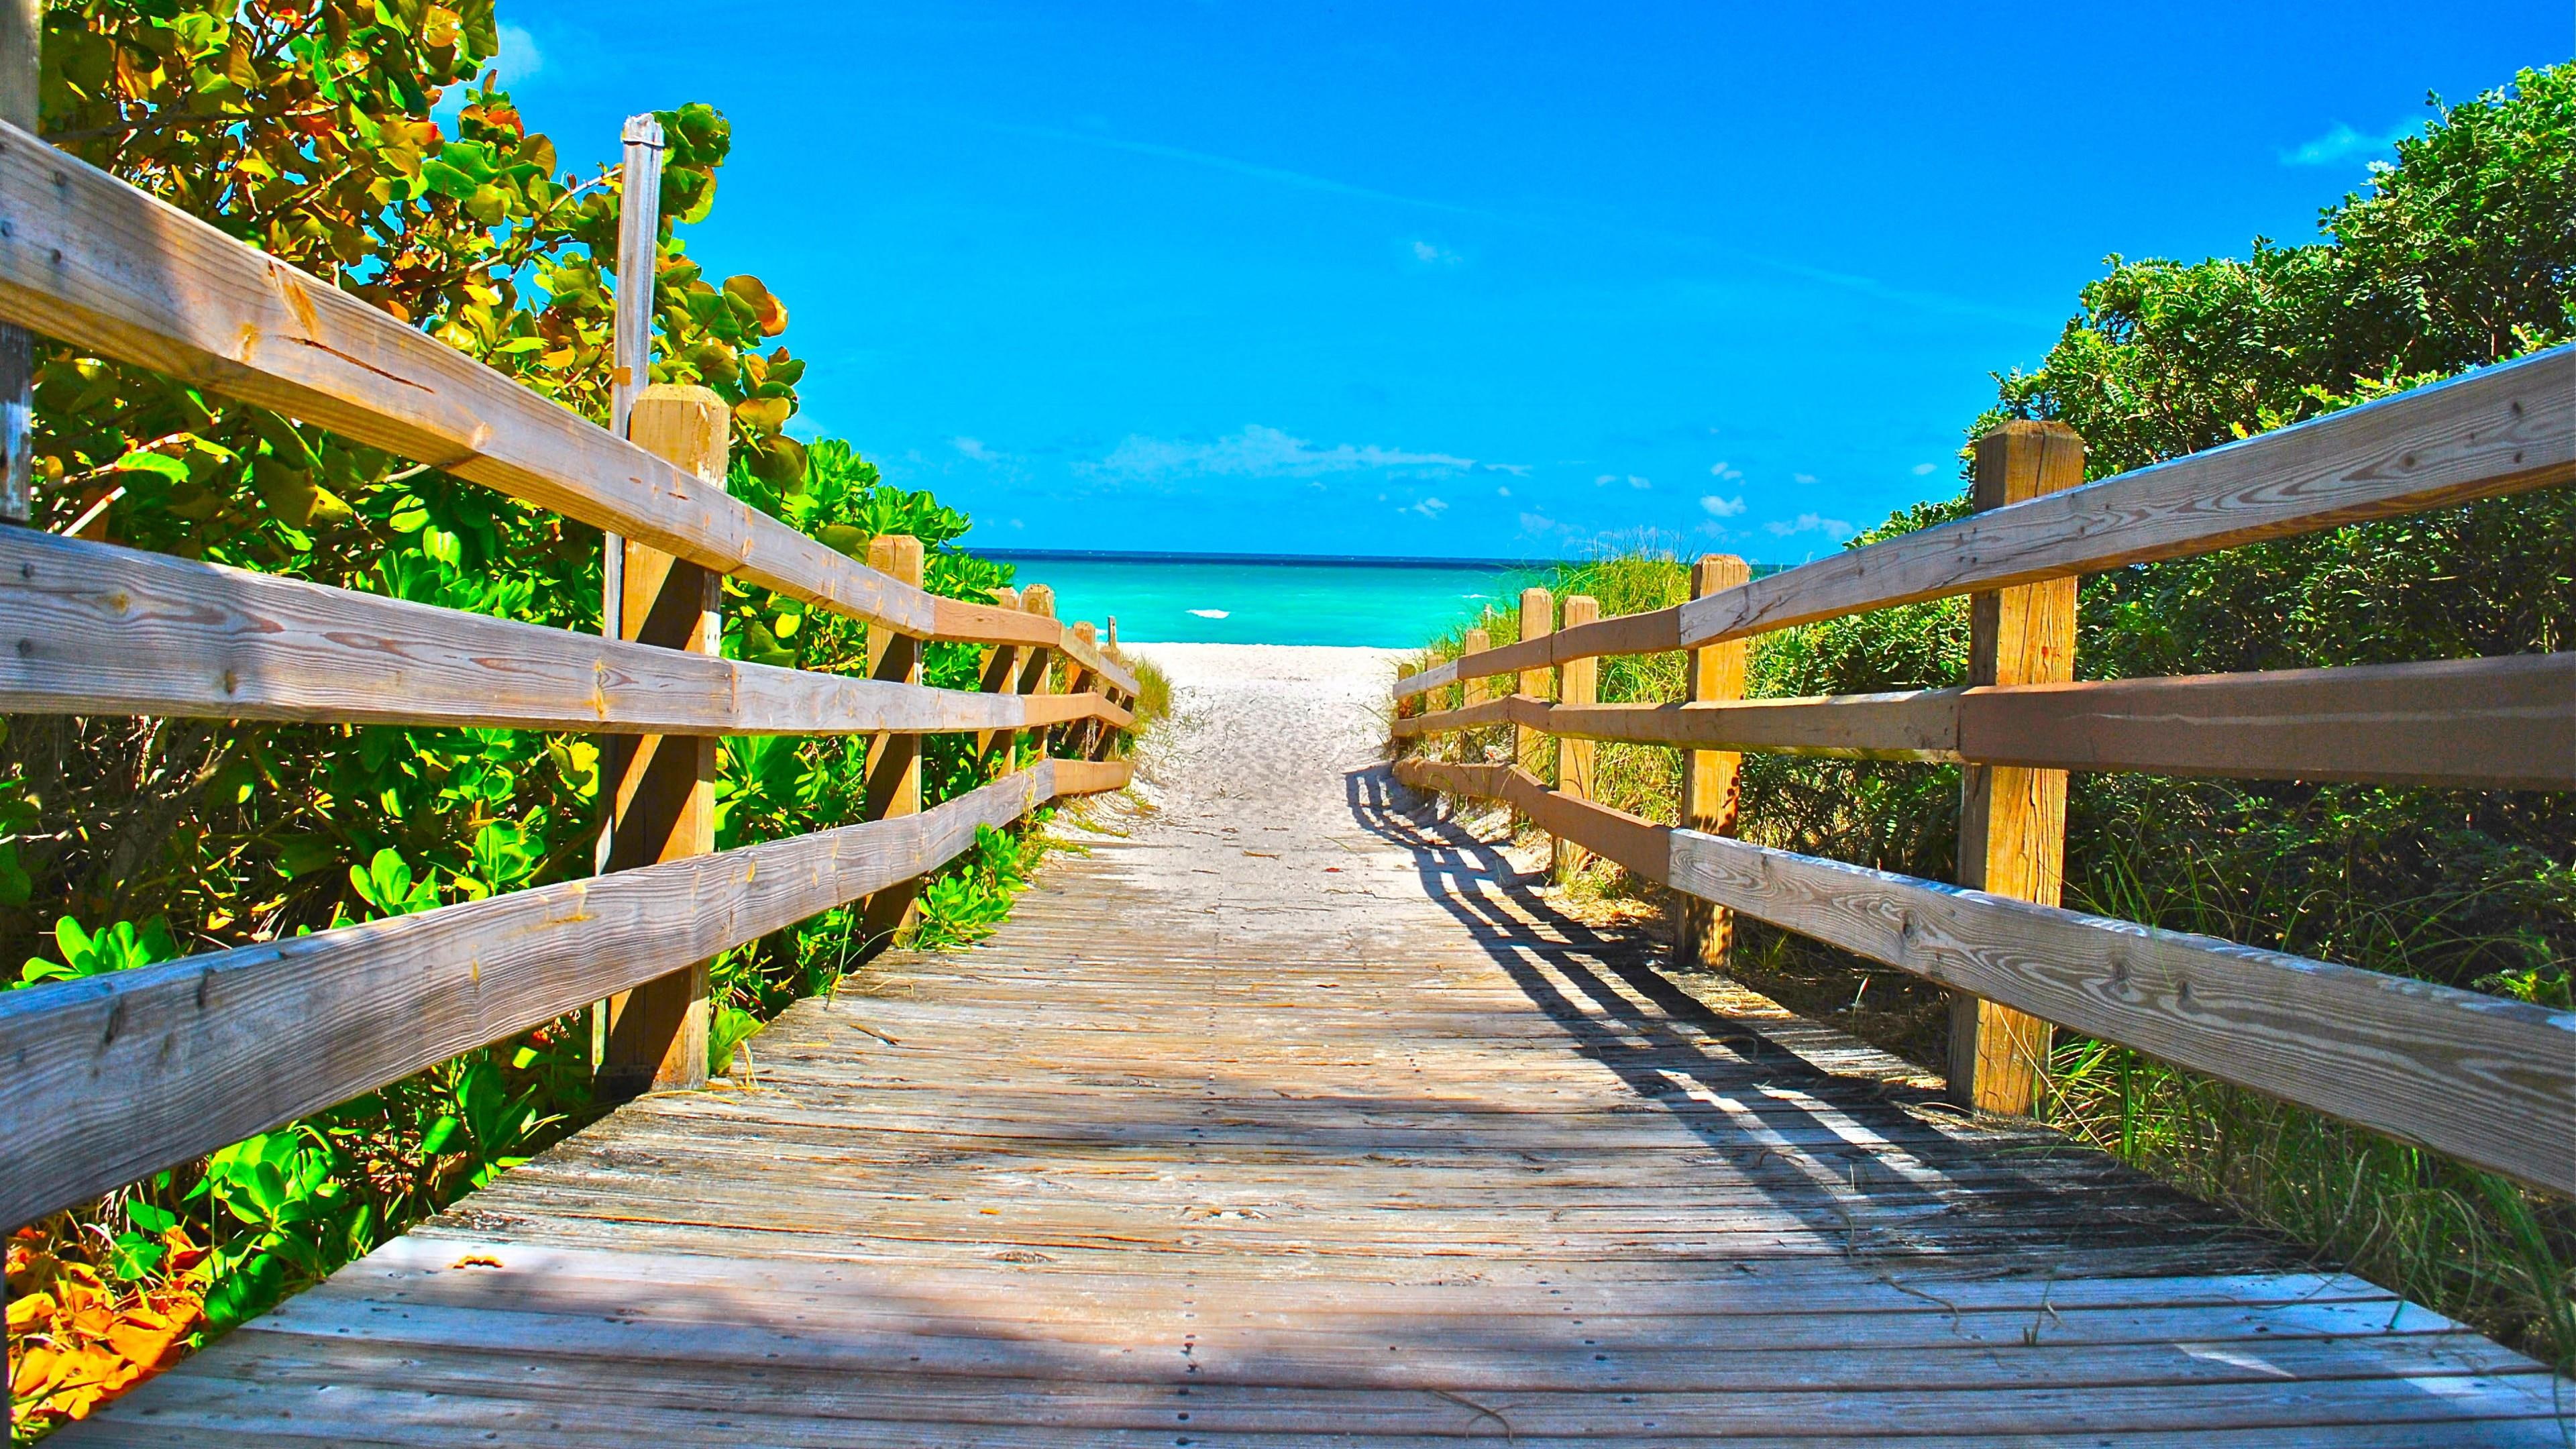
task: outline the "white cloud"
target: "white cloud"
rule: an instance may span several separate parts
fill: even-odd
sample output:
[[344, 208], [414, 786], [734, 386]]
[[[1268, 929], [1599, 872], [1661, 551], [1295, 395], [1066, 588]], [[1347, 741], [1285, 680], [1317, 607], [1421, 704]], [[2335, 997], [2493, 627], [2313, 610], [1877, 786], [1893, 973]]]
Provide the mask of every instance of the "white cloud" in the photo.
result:
[[1635, 475], [1631, 475], [1626, 479], [1631, 489], [1650, 489], [1652, 485], [1649, 479]]
[[1542, 514], [1524, 511], [1518, 515], [1518, 521], [1522, 532], [1526, 534], [1544, 534], [1556, 530], [1559, 526], [1555, 521]]
[[1506, 473], [1516, 477], [1528, 477], [1532, 471], [1533, 465], [1483, 462], [1477, 465], [1485, 471]]
[[2366, 135], [2343, 123], [2338, 123], [2324, 134], [2301, 145], [2278, 153], [2280, 164], [2298, 166], [2325, 166], [2378, 155], [2391, 150], [2398, 141], [2415, 132], [2415, 123], [2398, 124], [2383, 136]]
[[1741, 497], [1727, 498], [1712, 495], [1702, 497], [1699, 501], [1702, 508], [1714, 518], [1727, 518], [1741, 515], [1747, 506]]
[[972, 437], [961, 436], [950, 439], [951, 446], [960, 454], [974, 461], [990, 463], [1002, 461], [1001, 457], [980, 440]]
[[1793, 473], [1792, 482], [1803, 485], [1811, 485], [1818, 481], [1816, 475], [1805, 473]]
[[508, 83], [515, 85], [525, 84], [540, 74], [544, 67], [543, 53], [530, 32], [514, 24], [504, 23], [498, 26], [498, 54], [494, 63]]
[[1503, 498], [1508, 498], [1512, 496], [1511, 490], [1506, 486], [1496, 488], [1496, 496]]
[[1460, 264], [1463, 258], [1457, 253], [1426, 240], [1416, 239], [1410, 243], [1410, 251], [1417, 262], [1427, 265], [1452, 266]]
[[1739, 479], [1743, 476], [1741, 470], [1733, 468], [1727, 461], [1720, 461], [1710, 466], [1710, 474], [1721, 481], [1731, 481]]
[[1618, 475], [1605, 473], [1596, 477], [1594, 481], [1595, 486], [1603, 486], [1618, 480]]
[[1417, 472], [1444, 472], [1474, 468], [1477, 460], [1452, 455], [1410, 452], [1378, 446], [1344, 444], [1323, 448], [1271, 427], [1256, 424], [1210, 443], [1130, 435], [1099, 462], [1075, 464], [1077, 472], [1113, 478], [1156, 480], [1201, 476], [1279, 477], [1311, 478], [1322, 475], [1384, 469]]
[[1426, 518], [1436, 518], [1450, 506], [1438, 497], [1425, 497], [1407, 509], [1403, 510], [1418, 514]]
[[1812, 512], [1804, 512], [1792, 521], [1773, 520], [1764, 524], [1765, 530], [1775, 536], [1787, 537], [1805, 533], [1819, 533], [1832, 540], [1838, 542], [1853, 536], [1856, 530], [1848, 523], [1838, 519], [1826, 518]]
[[1924, 462], [1913, 465], [1911, 472], [1916, 476], [1928, 476], [1937, 471], [1938, 465], [1932, 462]]

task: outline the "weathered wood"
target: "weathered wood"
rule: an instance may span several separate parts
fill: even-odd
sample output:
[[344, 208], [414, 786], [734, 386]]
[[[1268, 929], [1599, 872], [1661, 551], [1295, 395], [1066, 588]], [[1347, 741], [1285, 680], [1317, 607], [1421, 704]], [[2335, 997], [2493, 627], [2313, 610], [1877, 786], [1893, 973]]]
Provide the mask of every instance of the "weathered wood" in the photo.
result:
[[[1739, 806], [1741, 753], [1723, 750], [1692, 750], [1685, 753], [1678, 818], [1686, 827], [1720, 835], [1733, 833]], [[1674, 914], [1674, 960], [1687, 967], [1720, 971], [1726, 964], [1734, 937], [1734, 921], [1723, 906], [1684, 896]], [[1720, 709], [1742, 699], [1746, 685], [1748, 648], [1741, 640], [1708, 645], [1689, 651], [1686, 673], [1687, 704]], [[1710, 554], [1695, 560], [1690, 577], [1691, 598], [1703, 598], [1744, 584], [1750, 577], [1750, 565], [1738, 556]]]
[[[2563, 404], [2576, 390], [2576, 343], [2072, 490], [1836, 554], [1676, 608], [1608, 619], [1581, 632], [1561, 631], [1541, 646], [1509, 645], [1468, 666], [1496, 673], [1583, 655], [1638, 653], [1693, 647], [1871, 609], [2099, 571], [2546, 487], [2576, 479], [2576, 411]], [[1454, 661], [1397, 681], [1398, 691], [1415, 692], [1454, 681], [1462, 664]]]
[[1577, 844], [1620, 865], [1641, 878], [1661, 884], [1665, 881], [1670, 853], [1664, 837], [1669, 829], [1598, 803], [1559, 794], [1532, 775], [1509, 763], [1463, 764], [1407, 758], [1394, 766], [1395, 779], [1409, 788], [1470, 795], [1505, 802], [1529, 817], [1538, 828], [1574, 840]]
[[2469, 660], [1979, 689], [1959, 695], [1956, 754], [1973, 760], [2067, 770], [2132, 770], [2182, 776], [2332, 780], [2489, 789], [2576, 789], [2576, 652]]
[[1124, 766], [1041, 763], [916, 816], [871, 822], [138, 969], [0, 993], [0, 1124], [10, 1143], [10, 1172], [0, 1176], [0, 1221], [16, 1225], [315, 1110], [936, 867], [972, 845], [977, 824], [1002, 826], [1058, 794], [1123, 785]]
[[[600, 866], [603, 874], [700, 855], [714, 850], [715, 739], [707, 736], [610, 735], [601, 742], [601, 780], [607, 825]], [[705, 1082], [709, 1004], [707, 962], [701, 961], [607, 998], [596, 1013], [597, 1081], [601, 1096], [614, 1101], [650, 1088], [690, 1089]], [[639, 646], [713, 657], [722, 654], [719, 577], [709, 570], [638, 543], [623, 544], [619, 604], [610, 614], [624, 640]], [[687, 471], [708, 488], [724, 488], [729, 460], [729, 408], [722, 398], [707, 388], [663, 384], [638, 389], [628, 404], [628, 435], [637, 445]]]
[[949, 641], [997, 644], [1041, 645], [1081, 665], [1132, 696], [1139, 688], [1132, 672], [1100, 651], [1097, 645], [1077, 638], [1072, 630], [1050, 622], [1040, 623], [1027, 611], [941, 598], [935, 599], [936, 617], [931, 637]]
[[[872, 821], [917, 815], [922, 804], [921, 737], [886, 734], [872, 740], [867, 750], [864, 817]], [[862, 956], [883, 949], [911, 920], [919, 882], [909, 877], [869, 896], [862, 913]], [[893, 631], [873, 628], [868, 631], [867, 656], [871, 678], [908, 687], [919, 687], [923, 662], [922, 641]], [[919, 586], [925, 573], [925, 550], [918, 539], [907, 535], [881, 535], [869, 541], [870, 565], [902, 583]]]
[[[1962, 886], [2054, 907], [2061, 901], [2068, 774], [2062, 770], [1972, 763], [1962, 767], [1958, 853]], [[1975, 594], [1970, 598], [1969, 686], [1980, 687], [2058, 683], [2072, 680], [2076, 634], [2076, 581], [2069, 576]], [[1953, 1100], [1978, 1110], [2017, 1116], [2032, 1111], [2046, 1067], [2052, 1032], [2046, 1021], [1973, 996], [1955, 994], [1950, 1002], [1949, 1071]], [[1973, 501], [1980, 511], [1996, 510], [2077, 487], [2083, 482], [2084, 447], [2073, 430], [2058, 422], [2012, 422], [1978, 440]]]
[[1558, 706], [1517, 698], [1397, 720], [1392, 732], [1407, 738], [1503, 723], [1530, 725], [1566, 737], [1843, 758], [1978, 762], [2083, 771], [2129, 771], [2197, 777], [2332, 780], [2489, 789], [2572, 789], [2576, 780], [2576, 653], [2390, 665], [1698, 704]]
[[[1554, 600], [1549, 590], [1532, 586], [1521, 591], [1518, 616], [1520, 637], [1523, 642], [1539, 641], [1554, 632]], [[1552, 743], [1544, 733], [1528, 726], [1516, 725], [1512, 732], [1512, 758], [1522, 770], [1537, 778], [1544, 778], [1549, 766]], [[1549, 697], [1553, 682], [1545, 665], [1519, 671], [1515, 692], [1520, 696], [1543, 700]], [[1521, 821], [1524, 828], [1531, 822]]]
[[13, 127], [0, 126], [0, 201], [13, 225], [0, 239], [0, 318], [296, 417], [805, 602], [922, 636], [937, 629], [933, 600], [752, 509], [330, 284], [253, 249]]
[[[1050, 693], [1056, 651], [1050, 647], [1032, 646], [1024, 650], [1017, 688], [1024, 697], [1041, 698]], [[1036, 583], [1023, 590], [1020, 607], [1028, 614], [1047, 621], [1046, 627], [1069, 638], [1069, 632], [1055, 626], [1053, 593], [1050, 586]], [[1019, 734], [1017, 748], [1044, 758], [1051, 732], [1045, 729], [1033, 729]]]
[[2183, 933], [2171, 932], [1689, 832], [1676, 832], [1671, 847], [1671, 884], [1757, 917], [1942, 984], [2260, 1092], [2444, 1152], [2554, 1193], [2576, 1188], [2576, 1014]]
[[[1579, 737], [1564, 737], [1556, 742], [1556, 786], [1559, 792], [1577, 800], [1591, 799], [1596, 747], [1591, 740]], [[1594, 704], [1597, 692], [1597, 661], [1587, 658], [1561, 665], [1558, 695], [1560, 708], [1576, 709]], [[1553, 840], [1552, 866], [1555, 877], [1561, 884], [1580, 870], [1589, 856], [1579, 844], [1559, 836]], [[1563, 604], [1563, 625], [1571, 629], [1598, 620], [1600, 607], [1596, 598], [1579, 594], [1568, 597]]]
[[[1488, 701], [1488, 677], [1481, 675], [1470, 675], [1459, 679], [1461, 710], [1472, 710]], [[1465, 631], [1462, 640], [1461, 659], [1478, 657], [1488, 652], [1488, 635], [1486, 630], [1479, 628]], [[1454, 667], [1454, 662], [1442, 668]]]
[[[2576, 1014], [2180, 932], [2167, 931], [1648, 823], [1596, 806], [1560, 807], [1548, 826], [1662, 884], [1882, 963], [2232, 1083], [2433, 1149], [2550, 1192], [2575, 1193]], [[1508, 767], [1405, 760], [1394, 768], [1405, 785], [1510, 801], [1539, 800], [1549, 793]]]
[[[1006, 644], [989, 646], [985, 651], [979, 686], [982, 692], [1000, 697], [1017, 698], [1016, 687], [1024, 647]], [[1007, 753], [1015, 736], [1007, 732], [986, 729], [978, 734], [976, 747], [980, 767], [987, 776], [994, 773], [997, 757]], [[1015, 612], [1019, 610], [1020, 598], [1018, 589], [1005, 586], [993, 591], [997, 606]], [[1002, 760], [1003, 769], [1008, 767], [1008, 760]]]
[[[0, 322], [0, 522], [26, 523], [32, 509], [32, 339], [25, 328], [13, 322]], [[0, 120], [32, 136], [40, 127], [42, 0], [7, 0], [0, 4]], [[7, 1386], [0, 1386], [0, 1405], [7, 1401]]]
[[0, 538], [0, 712], [161, 716], [703, 735], [1007, 729], [1077, 717], [1093, 709], [1117, 728], [1132, 722], [1132, 713], [1095, 696], [1031, 698], [903, 686], [676, 652], [14, 528]]

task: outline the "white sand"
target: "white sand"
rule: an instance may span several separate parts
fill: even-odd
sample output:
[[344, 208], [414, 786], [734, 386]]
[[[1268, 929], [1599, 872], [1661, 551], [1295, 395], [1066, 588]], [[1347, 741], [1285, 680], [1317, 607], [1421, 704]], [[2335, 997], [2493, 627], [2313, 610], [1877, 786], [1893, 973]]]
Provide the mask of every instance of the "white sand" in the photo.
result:
[[1124, 644], [1124, 652], [1150, 661], [1173, 681], [1172, 717], [1148, 735], [1138, 754], [1139, 811], [1100, 818], [1102, 828], [1117, 832], [1123, 879], [1135, 889], [1221, 916], [1232, 928], [1258, 934], [1338, 933], [1368, 920], [1361, 896], [1424, 902], [1416, 859], [1368, 826], [1396, 792], [1386, 769], [1390, 687], [1402, 651], [1362, 647], [1174, 644]]

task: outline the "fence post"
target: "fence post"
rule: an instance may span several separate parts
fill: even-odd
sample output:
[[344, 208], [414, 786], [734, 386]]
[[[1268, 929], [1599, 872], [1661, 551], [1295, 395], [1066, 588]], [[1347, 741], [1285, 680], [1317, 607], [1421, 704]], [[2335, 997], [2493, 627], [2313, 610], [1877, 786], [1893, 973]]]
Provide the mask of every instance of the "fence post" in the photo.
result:
[[[1683, 827], [1709, 834], [1732, 835], [1737, 821], [1741, 755], [1731, 751], [1687, 751], [1679, 816]], [[1676, 963], [1686, 968], [1717, 970], [1726, 965], [1734, 930], [1733, 912], [1695, 897], [1682, 897], [1677, 918]], [[1742, 699], [1746, 681], [1747, 643], [1737, 640], [1690, 650], [1686, 696], [1692, 703]], [[1738, 556], [1711, 554], [1696, 559], [1690, 577], [1690, 597], [1700, 598], [1742, 585], [1750, 579], [1750, 565]]]
[[[1066, 735], [1076, 757], [1093, 759], [1095, 746], [1100, 737], [1101, 722], [1094, 719], [1066, 725]], [[1093, 672], [1068, 655], [1066, 693], [1075, 695], [1089, 690], [1105, 692], [1105, 683]], [[1094, 625], [1088, 621], [1079, 621], [1072, 627], [1076, 640], [1097, 649], [1097, 637]]]
[[[1460, 707], [1469, 707], [1484, 702], [1486, 695], [1486, 679], [1481, 676], [1462, 676], [1459, 682]], [[1484, 628], [1466, 630], [1462, 638], [1461, 659], [1484, 652], [1490, 648], [1488, 633]]]
[[[1557, 792], [1579, 800], [1591, 800], [1596, 744], [1591, 740], [1557, 736]], [[1598, 658], [1568, 660], [1559, 667], [1559, 701], [1569, 705], [1588, 705], [1597, 702]], [[1558, 837], [1553, 844], [1553, 875], [1560, 885], [1570, 879], [1590, 857], [1590, 853], [1571, 841]], [[1599, 602], [1591, 596], [1575, 595], [1564, 599], [1562, 625], [1568, 629], [1598, 621]]]
[[[997, 645], [986, 650], [979, 685], [982, 692], [1000, 694], [1014, 693], [1023, 649], [1014, 645]], [[989, 779], [996, 775], [991, 766], [999, 745], [1004, 752], [1017, 737], [1014, 731], [989, 730], [977, 732], [978, 777]], [[991, 591], [995, 601], [1002, 608], [1016, 611], [1021, 607], [1019, 590], [1005, 586]], [[1004, 774], [1011, 762], [1004, 759]]]
[[[2062, 892], [2067, 776], [2065, 771], [1970, 764], [1963, 766], [1958, 879], [1969, 888], [2054, 906]], [[2075, 644], [2077, 581], [2071, 577], [1971, 595], [1970, 686], [2033, 684], [2071, 680]], [[2032, 1111], [2053, 1028], [2047, 1021], [1962, 993], [1951, 998], [1949, 1081], [1954, 1100], [1981, 1111], [2020, 1115]], [[1978, 440], [1973, 501], [1980, 512], [2077, 486], [2083, 481], [2084, 447], [2080, 436], [2061, 423], [2015, 421]]]
[[[1033, 646], [1024, 650], [1021, 676], [1017, 688], [1024, 695], [1041, 695], [1049, 693], [1054, 649]], [[1050, 619], [1054, 618], [1054, 602], [1051, 586], [1036, 583], [1023, 591], [1022, 606], [1029, 613]], [[1048, 753], [1050, 734], [1048, 729], [1042, 727], [1021, 733], [1021, 738], [1033, 744], [1036, 754], [1042, 758]]]
[[[1520, 597], [1520, 639], [1525, 642], [1545, 638], [1554, 627], [1554, 599], [1546, 588], [1524, 588]], [[1543, 780], [1553, 738], [1542, 730], [1518, 724], [1513, 729], [1514, 747], [1513, 759], [1518, 768]], [[1514, 688], [1518, 695], [1544, 700], [1549, 696], [1552, 670], [1545, 666], [1520, 670]], [[1535, 822], [1515, 811], [1514, 832], [1531, 827]]]
[[[875, 736], [868, 749], [865, 776], [865, 818], [870, 821], [918, 814], [921, 809], [921, 735], [886, 732]], [[866, 630], [870, 678], [918, 686], [922, 678], [923, 641], [873, 624]], [[920, 882], [917, 877], [880, 890], [867, 898], [862, 923], [863, 949], [871, 954], [882, 950], [909, 920]], [[870, 540], [868, 563], [872, 568], [918, 588], [924, 573], [924, 549], [918, 538], [890, 533]]]
[[[602, 753], [600, 794], [607, 820], [602, 869], [614, 871], [705, 853], [714, 849], [715, 738], [708, 736], [621, 736], [607, 736]], [[627, 1097], [648, 1088], [685, 1089], [704, 1085], [707, 1067], [708, 963], [702, 962], [608, 999], [600, 1016], [598, 1079], [603, 1096]], [[620, 550], [620, 588], [615, 615], [619, 634], [630, 641], [714, 655], [721, 651], [720, 579], [708, 569], [626, 540]], [[678, 466], [712, 489], [723, 491], [727, 470], [729, 410], [723, 399], [707, 388], [665, 384], [642, 389], [631, 405], [629, 435], [640, 447]]]

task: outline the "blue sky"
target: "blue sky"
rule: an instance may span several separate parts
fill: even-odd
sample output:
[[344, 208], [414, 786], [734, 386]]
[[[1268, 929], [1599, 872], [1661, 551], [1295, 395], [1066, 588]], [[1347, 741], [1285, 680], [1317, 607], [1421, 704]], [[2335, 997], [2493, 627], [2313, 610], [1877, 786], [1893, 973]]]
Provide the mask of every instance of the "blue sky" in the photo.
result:
[[612, 155], [623, 114], [703, 99], [730, 116], [736, 143], [715, 214], [690, 243], [711, 274], [757, 273], [792, 309], [788, 343], [808, 359], [802, 430], [850, 438], [892, 478], [969, 510], [981, 545], [1436, 556], [1567, 556], [1626, 540], [1796, 562], [1917, 498], [1954, 491], [1963, 426], [1993, 394], [1989, 372], [2036, 364], [2105, 256], [2241, 254], [2253, 234], [2307, 240], [2316, 215], [2423, 118], [2427, 90], [2460, 99], [2576, 50], [2567, 3], [2383, 4], [1813, 8], [1657, 5], [785, 4], [724, 8], [629, 0], [609, 27], [595, 5], [502, 0], [507, 82], [569, 163]]

